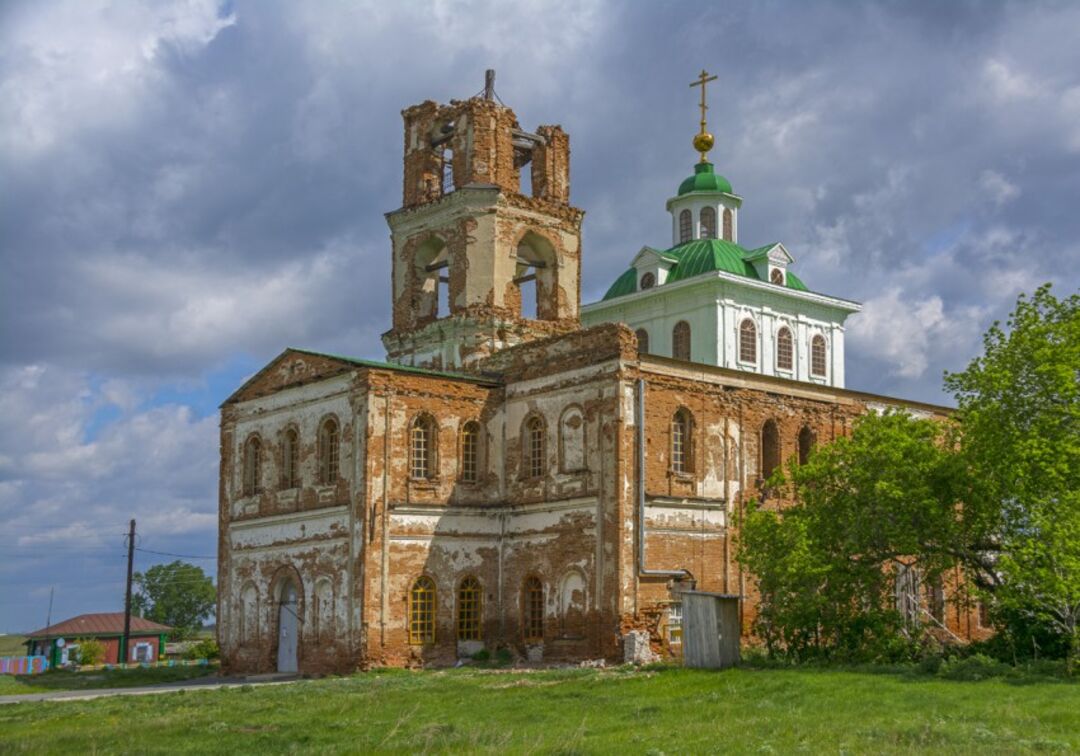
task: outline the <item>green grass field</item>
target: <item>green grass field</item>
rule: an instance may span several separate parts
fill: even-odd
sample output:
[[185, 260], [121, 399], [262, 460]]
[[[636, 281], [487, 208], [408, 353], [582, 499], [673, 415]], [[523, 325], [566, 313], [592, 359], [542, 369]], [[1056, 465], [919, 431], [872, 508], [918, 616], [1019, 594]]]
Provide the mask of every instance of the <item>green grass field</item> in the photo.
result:
[[555, 669], [535, 672], [499, 672], [466, 669], [428, 672], [387, 671], [274, 686], [99, 699], [85, 702], [17, 704], [0, 707], [0, 750], [9, 753], [167, 753], [397, 752], [625, 753], [788, 752], [909, 753], [915, 749], [943, 753], [1002, 753], [1080, 750], [1080, 684], [1051, 678], [1018, 677], [965, 682], [924, 675], [806, 669], [698, 671], [669, 668], [649, 671]]
[[25, 656], [27, 649], [23, 644], [26, 639], [25, 636], [9, 634], [7, 635], [0, 635], [0, 656]]

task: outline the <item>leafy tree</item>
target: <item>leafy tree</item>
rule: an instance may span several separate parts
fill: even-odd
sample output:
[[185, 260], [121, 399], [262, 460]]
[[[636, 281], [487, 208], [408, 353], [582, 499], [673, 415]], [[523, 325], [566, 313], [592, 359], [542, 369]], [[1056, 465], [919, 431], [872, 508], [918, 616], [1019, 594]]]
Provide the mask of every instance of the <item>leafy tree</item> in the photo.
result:
[[80, 665], [89, 666], [100, 664], [104, 661], [105, 655], [105, 645], [95, 638], [76, 639], [75, 643], [78, 647], [78, 662]]
[[138, 592], [133, 597], [133, 609], [141, 616], [174, 627], [172, 636], [174, 640], [189, 637], [214, 610], [216, 603], [216, 590], [210, 577], [206, 575], [200, 567], [180, 561], [175, 561], [168, 564], [157, 565], [142, 573], [136, 573], [133, 578]]
[[1024, 617], [1032, 624], [1042, 623], [1065, 642], [1071, 671], [1080, 655], [1080, 294], [1057, 300], [1046, 284], [1030, 298], [1021, 296], [1004, 330], [996, 322], [984, 337], [984, 355], [974, 360], [964, 372], [946, 375], [946, 385], [958, 399], [958, 419], [963, 427], [963, 452], [975, 485], [968, 496], [985, 510], [996, 509], [1002, 517], [998, 540], [1001, 553], [993, 576], [984, 584], [1002, 629], [1016, 629], [1008, 618]]
[[791, 502], [776, 510], [752, 504], [741, 532], [738, 558], [755, 577], [760, 600], [757, 628], [772, 652], [782, 650], [797, 657], [809, 655], [864, 657], [893, 655], [916, 637], [896, 608], [895, 572], [902, 564], [916, 567], [925, 580], [934, 580], [959, 563], [971, 570], [985, 569], [986, 526], [994, 520], [963, 506], [959, 456], [953, 451], [953, 429], [947, 424], [894, 412], [867, 414], [856, 421], [851, 435], [814, 450], [806, 464], [790, 463], [786, 477], [779, 475], [770, 483], [790, 496]]

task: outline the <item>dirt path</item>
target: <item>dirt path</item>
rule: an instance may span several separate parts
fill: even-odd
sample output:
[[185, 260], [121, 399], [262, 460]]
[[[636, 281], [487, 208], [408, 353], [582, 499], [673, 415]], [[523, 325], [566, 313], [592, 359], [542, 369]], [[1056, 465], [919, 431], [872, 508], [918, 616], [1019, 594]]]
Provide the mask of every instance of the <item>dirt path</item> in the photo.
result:
[[55, 691], [0, 696], [0, 705], [39, 702], [88, 700], [110, 696], [148, 695], [175, 692], [182, 690], [232, 688], [247, 685], [276, 685], [292, 683], [300, 679], [295, 675], [270, 674], [247, 677], [232, 677], [226, 678], [214, 677], [200, 678], [188, 681], [134, 687]]

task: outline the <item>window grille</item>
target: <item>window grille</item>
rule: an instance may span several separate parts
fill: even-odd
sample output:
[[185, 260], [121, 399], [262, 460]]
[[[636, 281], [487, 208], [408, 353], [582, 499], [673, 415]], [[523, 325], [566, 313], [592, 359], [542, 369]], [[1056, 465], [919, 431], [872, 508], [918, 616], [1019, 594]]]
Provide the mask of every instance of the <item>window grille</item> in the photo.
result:
[[545, 450], [544, 425], [542, 420], [535, 416], [527, 420], [525, 436], [525, 464], [527, 477], [536, 478], [544, 476]]
[[476, 482], [479, 478], [479, 441], [480, 431], [478, 422], [473, 421], [465, 424], [462, 433], [462, 458], [461, 477], [464, 482]]
[[258, 437], [252, 437], [245, 445], [243, 471], [243, 496], [254, 496], [260, 492], [261, 469], [261, 443]]
[[672, 421], [672, 470], [677, 473], [686, 473], [691, 471], [691, 418], [688, 410], [682, 408], [674, 414]]
[[531, 642], [538, 642], [543, 640], [544, 630], [544, 604], [543, 587], [540, 580], [534, 576], [525, 580], [523, 602], [524, 615], [523, 622], [524, 640]]
[[679, 238], [680, 244], [692, 240], [692, 217], [690, 209], [685, 209], [680, 212], [679, 219]]
[[433, 420], [425, 415], [416, 419], [412, 425], [410, 437], [410, 476], [414, 479], [430, 479], [435, 477], [435, 430]]
[[284, 433], [282, 455], [282, 488], [290, 489], [299, 487], [299, 440], [297, 430], [289, 429]]
[[648, 332], [644, 329], [637, 329], [635, 333], [638, 343], [638, 350], [640, 354], [645, 354], [649, 353], [649, 339]]
[[339, 475], [339, 432], [337, 422], [332, 419], [327, 419], [320, 428], [319, 443], [320, 483], [324, 485], [335, 485]]
[[481, 588], [478, 580], [471, 575], [462, 580], [458, 592], [458, 640], [467, 641], [481, 639], [481, 618], [482, 596]]
[[701, 232], [700, 237], [703, 239], [716, 239], [716, 212], [714, 208], [710, 207], [706, 207], [701, 210], [700, 216]]
[[739, 333], [739, 357], [740, 361], [750, 363], [756, 363], [757, 359], [757, 352], [756, 327], [752, 320], [748, 318], [741, 321]]
[[410, 591], [409, 608], [409, 643], [415, 645], [432, 644], [435, 640], [435, 585], [430, 578], [423, 576], [415, 581]]
[[826, 348], [824, 336], [819, 335], [815, 335], [812, 340], [811, 347], [811, 373], [816, 376], [826, 376]]
[[685, 321], [679, 321], [674, 327], [672, 335], [672, 358], [689, 361], [691, 358], [691, 332], [690, 325]]
[[652, 272], [648, 272], [641, 276], [640, 285], [640, 289], [645, 290], [653, 288], [656, 284], [656, 276]]
[[670, 645], [681, 645], [682, 641], [682, 606], [681, 602], [676, 602], [669, 605], [667, 627], [668, 641]]
[[787, 370], [789, 371], [793, 369], [793, 339], [791, 331], [785, 327], [780, 329], [777, 335], [777, 368], [781, 370]]
[[778, 268], [773, 268], [770, 274], [770, 279], [771, 283], [779, 285], [784, 285], [784, 276], [783, 271]]

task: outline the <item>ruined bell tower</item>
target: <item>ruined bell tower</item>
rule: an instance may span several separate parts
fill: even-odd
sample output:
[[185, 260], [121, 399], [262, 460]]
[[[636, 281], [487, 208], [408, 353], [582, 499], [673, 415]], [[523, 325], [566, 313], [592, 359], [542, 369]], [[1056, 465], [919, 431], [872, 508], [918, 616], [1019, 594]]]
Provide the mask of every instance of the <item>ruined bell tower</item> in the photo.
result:
[[[483, 94], [443, 106], [430, 100], [404, 110], [404, 187], [402, 208], [386, 214], [392, 237], [393, 270], [392, 274], [393, 328], [382, 336], [390, 362], [421, 367], [465, 370], [501, 348], [579, 328], [581, 225], [584, 212], [569, 205], [569, 136], [558, 126], [540, 126], [533, 132], [522, 130], [513, 111], [496, 99], [491, 70]], [[523, 192], [523, 178], [531, 187]]]

